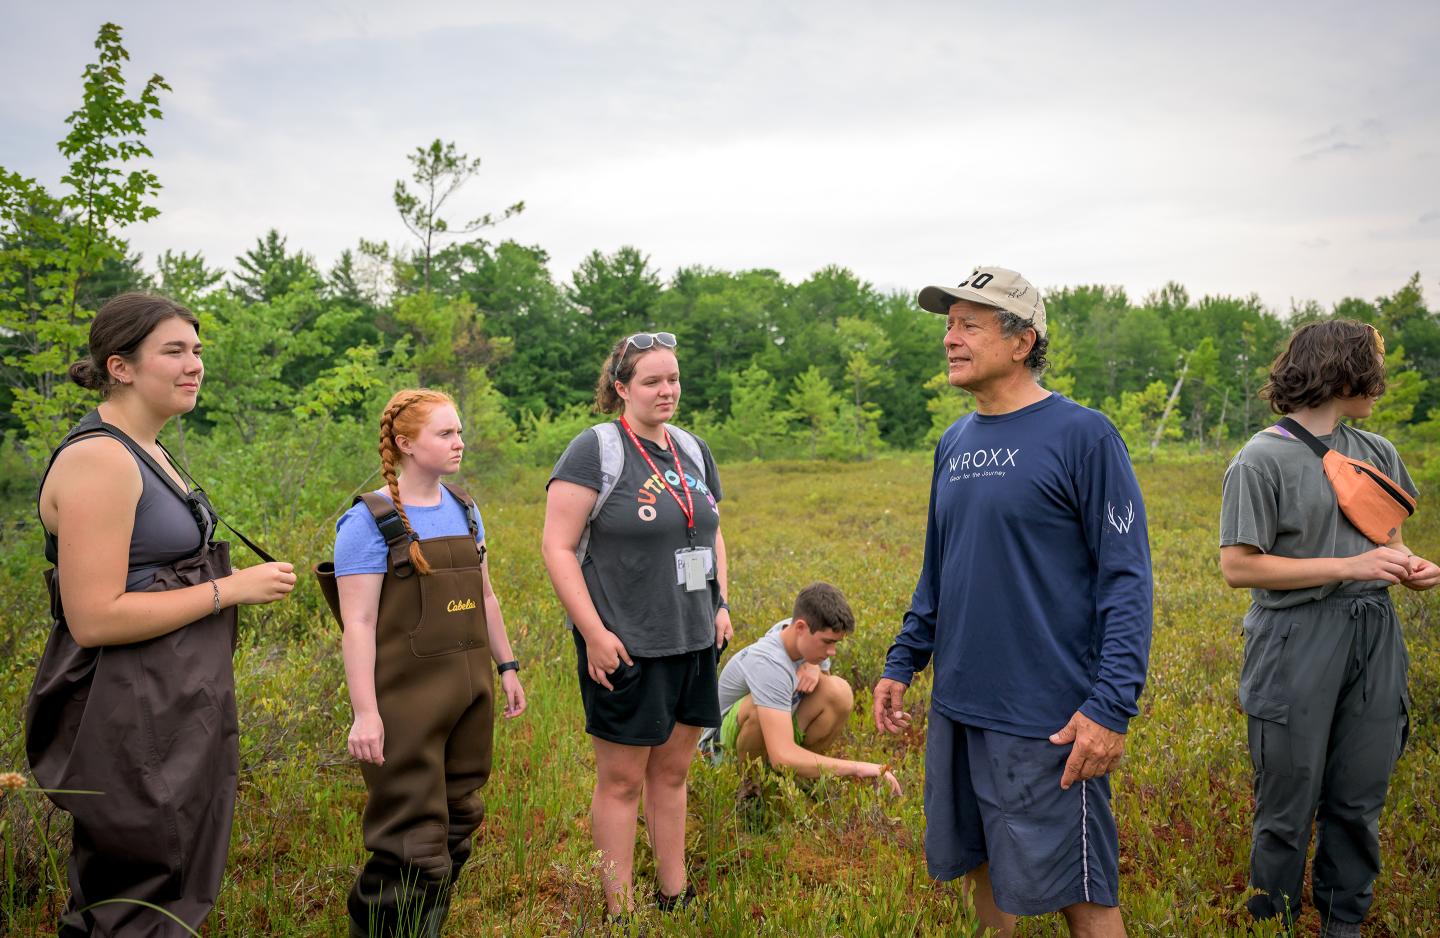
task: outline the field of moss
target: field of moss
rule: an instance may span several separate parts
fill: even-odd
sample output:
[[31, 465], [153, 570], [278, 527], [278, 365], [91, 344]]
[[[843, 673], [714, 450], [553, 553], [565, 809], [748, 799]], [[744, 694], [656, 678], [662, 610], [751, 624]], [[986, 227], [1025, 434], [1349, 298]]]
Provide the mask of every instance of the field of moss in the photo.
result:
[[[846, 590], [860, 625], [833, 665], [858, 691], [844, 753], [893, 764], [907, 791], [896, 800], [867, 785], [831, 780], [805, 787], [777, 774], [759, 798], [737, 808], [737, 774], [698, 761], [692, 773], [688, 846], [691, 874], [703, 897], [704, 919], [642, 914], [635, 925], [653, 935], [905, 936], [971, 934], [971, 918], [953, 891], [927, 880], [922, 853], [923, 732], [930, 677], [921, 675], [907, 697], [916, 725], [903, 739], [880, 738], [869, 721], [870, 692], [912, 590], [920, 561], [930, 459], [918, 454], [857, 463], [756, 463], [722, 466], [737, 643], [750, 642], [785, 614], [797, 588], [814, 579], [827, 579]], [[1131, 935], [1247, 934], [1244, 904], [1251, 796], [1244, 719], [1236, 700], [1245, 594], [1227, 588], [1218, 573], [1215, 531], [1223, 461], [1190, 459], [1138, 466], [1148, 505], [1157, 589], [1150, 678], [1113, 785], [1121, 839], [1122, 903]], [[497, 479], [466, 478], [484, 512], [495, 580], [531, 705], [523, 718], [496, 726], [496, 762], [474, 858], [459, 882], [448, 934], [550, 936], [598, 933], [601, 902], [587, 814], [593, 770], [575, 682], [573, 651], [539, 557], [544, 474], [524, 469]], [[344, 896], [364, 855], [359, 821], [365, 790], [343, 743], [350, 718], [335, 630], [309, 578], [285, 605], [242, 612], [242, 642], [235, 663], [240, 704], [242, 773], [227, 881], [205, 933], [216, 936], [344, 936]], [[1410, 646], [1414, 726], [1382, 819], [1383, 864], [1367, 935], [1440, 935], [1440, 648], [1440, 596], [1393, 590]], [[33, 791], [0, 795], [0, 935], [51, 935], [62, 902], [66, 820]], [[0, 533], [0, 770], [23, 770], [22, 705], [47, 629], [33, 530], [10, 521]], [[307, 567], [328, 552], [327, 523], [269, 531], [272, 550]], [[1422, 555], [1440, 558], [1440, 515], [1422, 510], [1407, 528], [1407, 542]], [[1023, 920], [1020, 935], [1065, 934], [1058, 915]], [[653, 864], [643, 838], [637, 853], [637, 891], [653, 889]], [[1309, 908], [1297, 932], [1314, 933], [1319, 922]]]

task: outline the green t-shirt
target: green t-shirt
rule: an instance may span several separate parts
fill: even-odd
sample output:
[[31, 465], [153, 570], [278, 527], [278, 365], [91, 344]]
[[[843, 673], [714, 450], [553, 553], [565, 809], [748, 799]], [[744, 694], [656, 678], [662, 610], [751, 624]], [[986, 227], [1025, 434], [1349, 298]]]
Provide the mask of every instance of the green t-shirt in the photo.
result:
[[[1295, 558], [1351, 557], [1370, 551], [1376, 546], [1343, 516], [1320, 459], [1302, 441], [1265, 430], [1254, 435], [1232, 459], [1224, 475], [1220, 524], [1220, 547], [1247, 543], [1271, 555]], [[1383, 437], [1341, 423], [1331, 435], [1318, 437], [1332, 448], [1349, 457], [1369, 462], [1413, 496], [1418, 492], [1393, 444]], [[1339, 581], [1321, 586], [1292, 590], [1251, 589], [1254, 603], [1265, 608], [1287, 608], [1338, 593], [1362, 592], [1388, 587], [1386, 581]]]

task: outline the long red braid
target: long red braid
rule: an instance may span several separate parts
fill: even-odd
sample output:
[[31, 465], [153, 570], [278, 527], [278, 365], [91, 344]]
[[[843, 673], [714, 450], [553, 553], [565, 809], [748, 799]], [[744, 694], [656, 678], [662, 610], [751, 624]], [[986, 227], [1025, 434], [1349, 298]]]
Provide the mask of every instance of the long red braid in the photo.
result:
[[454, 406], [454, 401], [444, 392], [431, 389], [421, 388], [402, 390], [394, 394], [386, 406], [381, 418], [379, 450], [382, 474], [386, 481], [394, 505], [407, 531], [411, 536], [409, 551], [414, 568], [422, 575], [430, 575], [432, 571], [417, 541], [401, 499], [396, 468], [402, 456], [395, 439], [399, 434], [413, 439], [419, 435], [428, 420], [430, 412], [437, 405], [446, 404]]

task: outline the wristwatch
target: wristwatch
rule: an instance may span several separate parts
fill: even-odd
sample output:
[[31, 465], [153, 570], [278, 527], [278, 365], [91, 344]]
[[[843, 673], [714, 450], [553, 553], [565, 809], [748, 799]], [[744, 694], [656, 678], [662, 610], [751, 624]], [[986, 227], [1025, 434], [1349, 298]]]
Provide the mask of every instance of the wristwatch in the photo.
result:
[[520, 666], [517, 660], [512, 660], [497, 664], [497, 673], [502, 675], [507, 671], [514, 671], [518, 673]]

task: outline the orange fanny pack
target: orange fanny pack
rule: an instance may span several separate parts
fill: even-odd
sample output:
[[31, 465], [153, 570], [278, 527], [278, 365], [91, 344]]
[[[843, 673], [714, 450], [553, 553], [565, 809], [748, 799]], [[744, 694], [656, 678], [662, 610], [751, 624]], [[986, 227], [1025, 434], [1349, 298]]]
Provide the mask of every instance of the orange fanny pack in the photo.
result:
[[1386, 545], [1396, 537], [1402, 524], [1416, 509], [1417, 501], [1392, 479], [1368, 463], [1348, 457], [1332, 449], [1291, 418], [1285, 417], [1278, 421], [1277, 426], [1303, 442], [1322, 460], [1324, 472], [1334, 491], [1341, 511], [1354, 527], [1377, 545]]

